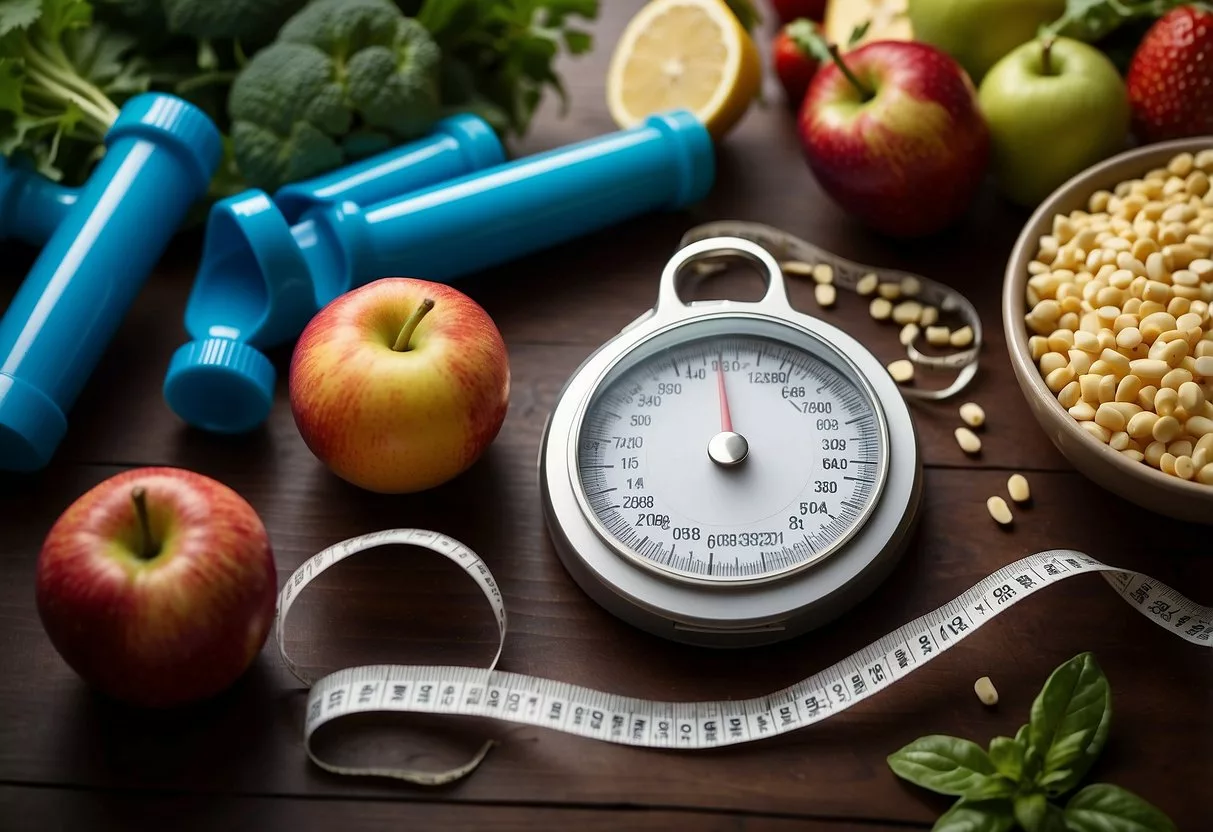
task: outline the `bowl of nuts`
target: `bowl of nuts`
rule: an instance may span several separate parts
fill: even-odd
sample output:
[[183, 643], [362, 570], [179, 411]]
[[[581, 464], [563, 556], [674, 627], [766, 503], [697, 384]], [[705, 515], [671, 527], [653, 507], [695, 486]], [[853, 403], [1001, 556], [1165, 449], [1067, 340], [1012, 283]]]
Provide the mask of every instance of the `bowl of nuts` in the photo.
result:
[[1003, 320], [1013, 370], [1036, 419], [1062, 454], [1082, 473], [1103, 487], [1143, 507], [1176, 519], [1213, 524], [1213, 135], [1144, 146], [1109, 159], [1081, 173], [1053, 193], [1035, 212], [1017, 240], [1006, 270], [1003, 297]]

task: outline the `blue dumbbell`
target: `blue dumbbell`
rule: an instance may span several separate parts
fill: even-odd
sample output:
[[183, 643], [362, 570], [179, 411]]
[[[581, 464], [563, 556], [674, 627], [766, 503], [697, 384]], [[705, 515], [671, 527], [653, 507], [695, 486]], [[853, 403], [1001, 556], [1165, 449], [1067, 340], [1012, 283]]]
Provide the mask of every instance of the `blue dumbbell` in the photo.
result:
[[0, 468], [12, 471], [36, 471], [51, 459], [67, 428], [66, 415], [137, 294], [192, 204], [204, 193], [220, 158], [220, 132], [202, 111], [177, 97], [161, 94], [144, 94], [127, 101], [106, 137], [107, 150], [73, 204], [66, 208], [0, 322]]
[[192, 426], [220, 433], [245, 432], [263, 423], [273, 400], [274, 368], [260, 350], [294, 339], [318, 309], [342, 293], [377, 278], [397, 274], [444, 282], [648, 212], [682, 207], [704, 197], [714, 181], [714, 151], [707, 129], [687, 111], [654, 116], [639, 126], [479, 171], [371, 205], [345, 201], [306, 209], [291, 226], [267, 199], [212, 214], [202, 261], [186, 314], [187, 328], [195, 340], [181, 347], [173, 358], [163, 388], [170, 409]]

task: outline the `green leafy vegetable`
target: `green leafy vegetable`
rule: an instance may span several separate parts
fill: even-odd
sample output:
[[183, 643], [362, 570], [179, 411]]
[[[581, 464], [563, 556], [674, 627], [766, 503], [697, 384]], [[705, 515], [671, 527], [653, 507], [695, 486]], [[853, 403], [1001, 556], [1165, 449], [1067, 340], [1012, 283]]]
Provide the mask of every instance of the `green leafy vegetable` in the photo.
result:
[[1176, 828], [1173, 822], [1157, 808], [1128, 791], [1110, 784], [1093, 784], [1076, 793], [1067, 804], [1064, 811], [1065, 822], [1070, 832], [1174, 832]]
[[931, 832], [1006, 832], [1014, 827], [1015, 821], [1009, 800], [973, 802], [962, 799], [956, 803], [938, 819], [933, 827]]
[[888, 764], [897, 775], [915, 784], [942, 794], [964, 796], [973, 792], [997, 773], [989, 757], [981, 747], [967, 740], [941, 735], [930, 735], [918, 739], [888, 757]]
[[329, 171], [349, 159], [425, 133], [439, 117], [439, 50], [424, 27], [414, 19], [405, 18], [389, 0], [314, 0], [284, 25], [277, 40], [256, 54], [234, 82], [229, 99], [233, 150], [239, 170], [250, 184], [270, 191], [287, 182]]
[[1028, 832], [1173, 832], [1175, 826], [1161, 811], [1127, 791], [1104, 783], [1087, 786], [1072, 797], [1064, 809], [1048, 800], [1075, 790], [1107, 743], [1112, 713], [1110, 687], [1093, 654], [1082, 653], [1055, 669], [1032, 704], [1029, 721], [1017, 731], [1014, 738], [999, 736], [990, 740], [988, 753], [968, 740], [942, 735], [928, 735], [911, 743], [887, 758], [894, 774], [929, 790], [961, 797], [934, 825], [936, 832], [1002, 832], [1017, 825]]
[[1052, 673], [1032, 705], [1029, 723], [1029, 765], [1033, 771], [1040, 765], [1040, 785], [1045, 786], [1051, 795], [1062, 794], [1076, 786], [1101, 752], [1106, 741], [1111, 717], [1110, 691], [1106, 678], [1092, 654], [1084, 653], [1060, 666]]
[[593, 20], [598, 14], [599, 0], [396, 0], [405, 14], [414, 15], [432, 34], [442, 53], [442, 100], [446, 111], [468, 111], [478, 113], [503, 134], [524, 135], [546, 90], [553, 90], [561, 101], [562, 113], [567, 106], [567, 93], [553, 63], [563, 48], [571, 55], [582, 55], [592, 47], [591, 35], [577, 27], [576, 19]]
[[992, 739], [989, 745], [989, 757], [995, 768], [1000, 774], [1015, 782], [1019, 782], [1023, 771], [1024, 758], [1026, 750], [1026, 743], [1017, 740], [999, 736]]
[[1106, 37], [1123, 25], [1136, 20], [1157, 18], [1182, 5], [1192, 5], [1191, 0], [1067, 0], [1066, 9], [1061, 18], [1042, 28], [1042, 34], [1070, 37], [1088, 42], [1096, 42]]
[[92, 22], [92, 6], [82, 0], [10, 0], [0, 5], [0, 151], [8, 156], [19, 151], [32, 158], [37, 169], [48, 177], [76, 183], [83, 181], [92, 162], [101, 154], [104, 136], [118, 115], [118, 105], [128, 97], [146, 89], [149, 80], [142, 62], [131, 53], [136, 41], [128, 35]]

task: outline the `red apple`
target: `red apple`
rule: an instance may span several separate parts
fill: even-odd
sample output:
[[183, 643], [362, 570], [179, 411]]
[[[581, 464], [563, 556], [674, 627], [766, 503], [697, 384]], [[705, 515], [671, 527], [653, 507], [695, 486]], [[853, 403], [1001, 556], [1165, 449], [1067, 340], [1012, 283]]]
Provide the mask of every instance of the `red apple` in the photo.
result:
[[497, 435], [508, 407], [510, 374], [505, 343], [489, 315], [469, 297], [446, 285], [409, 278], [384, 278], [344, 294], [317, 313], [300, 336], [292, 358], [289, 381], [290, 401], [296, 424], [308, 448], [337, 475], [362, 488], [383, 493], [409, 493], [435, 487], [470, 468]]
[[136, 705], [163, 707], [204, 699], [227, 688], [244, 673], [263, 646], [275, 615], [277, 581], [275, 564], [265, 528], [253, 508], [228, 486], [196, 473], [174, 468], [143, 468], [123, 472], [95, 486], [66, 509], [47, 534], [36, 565], [36, 603], [45, 630], [58, 653], [86, 681], [113, 698]]
[[892, 236], [915, 237], [936, 233], [955, 222], [969, 207], [985, 173], [989, 154], [989, 131], [978, 106], [974, 86], [960, 64], [935, 47], [913, 41], [877, 41], [842, 56], [833, 48], [834, 63], [823, 65], [810, 86], [800, 112], [800, 135], [806, 159], [823, 189], [846, 210], [875, 229]]

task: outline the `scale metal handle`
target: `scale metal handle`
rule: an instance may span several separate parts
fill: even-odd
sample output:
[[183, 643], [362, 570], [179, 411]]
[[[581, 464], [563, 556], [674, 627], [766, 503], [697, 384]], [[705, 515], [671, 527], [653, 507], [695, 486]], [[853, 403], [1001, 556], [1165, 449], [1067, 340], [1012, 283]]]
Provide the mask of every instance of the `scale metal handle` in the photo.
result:
[[784, 309], [791, 310], [782, 270], [778, 263], [768, 250], [754, 242], [739, 237], [723, 236], [696, 241], [678, 250], [665, 266], [660, 281], [657, 306], [658, 312], [679, 307], [689, 306], [678, 295], [678, 282], [688, 266], [708, 260], [729, 256], [739, 257], [757, 266], [766, 283], [766, 290], [758, 305], [776, 305]]

